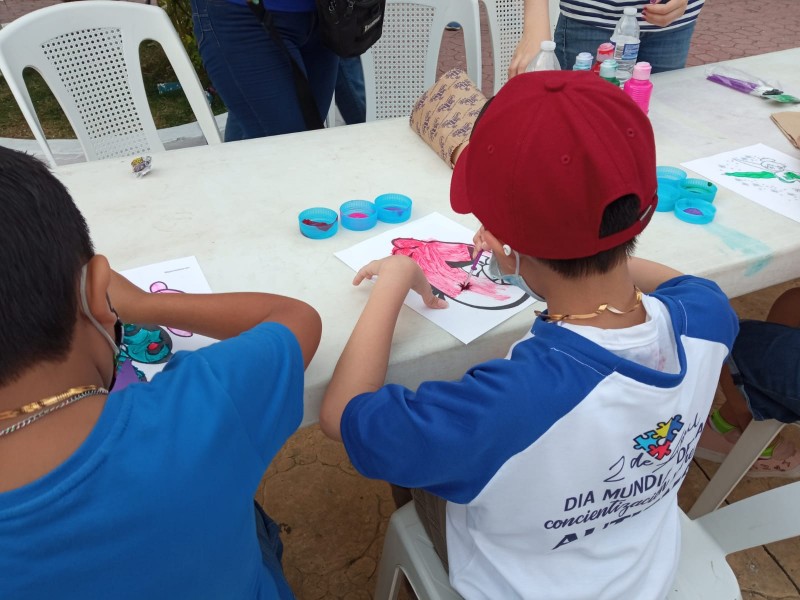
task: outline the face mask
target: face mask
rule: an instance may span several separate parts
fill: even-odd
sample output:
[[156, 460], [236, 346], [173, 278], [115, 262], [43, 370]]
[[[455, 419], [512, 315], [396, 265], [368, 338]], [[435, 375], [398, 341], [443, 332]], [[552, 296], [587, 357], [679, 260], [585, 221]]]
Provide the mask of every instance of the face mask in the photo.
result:
[[521, 289], [534, 299], [545, 303], [545, 299], [530, 288], [520, 274], [520, 256], [517, 251], [513, 251], [515, 256], [516, 262], [515, 273], [510, 275], [502, 274], [499, 264], [493, 252], [486, 267], [488, 276], [492, 279], [501, 281], [508, 284], [513, 285]]
[[[90, 321], [107, 341], [112, 348], [113, 356], [113, 372], [111, 381], [108, 387], [109, 392], [113, 387], [116, 380], [120, 351], [120, 345], [122, 341], [123, 333], [123, 325], [118, 316], [114, 326], [115, 338], [117, 339], [112, 339], [108, 333], [99, 323], [94, 317], [89, 310], [86, 290], [86, 278], [87, 268], [84, 264], [81, 271], [80, 282], [80, 290], [81, 310]], [[111, 307], [112, 313], [117, 314]]]

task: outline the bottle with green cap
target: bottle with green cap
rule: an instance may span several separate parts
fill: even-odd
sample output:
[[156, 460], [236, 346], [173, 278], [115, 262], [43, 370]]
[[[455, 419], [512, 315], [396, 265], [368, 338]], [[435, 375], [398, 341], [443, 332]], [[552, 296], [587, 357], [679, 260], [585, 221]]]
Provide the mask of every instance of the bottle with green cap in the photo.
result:
[[614, 59], [609, 59], [604, 61], [601, 65], [599, 74], [601, 78], [619, 87], [619, 81], [616, 77], [616, 71], [618, 67], [617, 61]]

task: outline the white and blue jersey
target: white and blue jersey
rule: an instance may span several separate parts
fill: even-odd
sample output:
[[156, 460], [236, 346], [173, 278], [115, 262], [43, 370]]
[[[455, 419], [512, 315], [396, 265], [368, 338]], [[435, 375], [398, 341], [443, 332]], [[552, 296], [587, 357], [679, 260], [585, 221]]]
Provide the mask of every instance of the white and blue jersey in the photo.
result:
[[684, 275], [665, 283], [643, 300], [648, 316], [646, 323], [622, 330], [602, 330], [536, 321], [530, 333], [513, 347], [507, 358], [488, 361], [470, 369], [458, 382], [424, 382], [415, 393], [397, 384], [352, 399], [340, 424], [344, 443], [354, 466], [364, 475], [408, 487], [423, 488], [447, 500], [447, 542], [451, 584], [466, 598], [504, 599], [663, 598], [676, 569], [680, 540], [676, 492], [688, 469], [713, 398], [721, 366], [737, 333], [738, 321], [722, 291], [710, 281]]

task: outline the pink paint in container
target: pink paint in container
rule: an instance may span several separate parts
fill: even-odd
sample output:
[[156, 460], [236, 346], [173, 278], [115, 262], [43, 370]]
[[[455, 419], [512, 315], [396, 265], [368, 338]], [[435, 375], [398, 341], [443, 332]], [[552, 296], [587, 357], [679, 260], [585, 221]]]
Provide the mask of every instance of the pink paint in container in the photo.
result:
[[344, 228], [356, 231], [361, 231], [371, 229], [377, 222], [377, 212], [375, 204], [369, 201], [363, 200], [351, 200], [344, 203], [340, 206], [340, 210], [341, 224]]

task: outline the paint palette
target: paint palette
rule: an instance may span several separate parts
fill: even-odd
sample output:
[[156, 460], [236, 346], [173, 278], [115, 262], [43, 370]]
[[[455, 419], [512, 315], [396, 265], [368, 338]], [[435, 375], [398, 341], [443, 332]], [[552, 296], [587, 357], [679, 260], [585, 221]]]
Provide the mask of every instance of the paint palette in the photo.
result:
[[348, 229], [356, 231], [363, 231], [374, 227], [378, 218], [376, 206], [371, 202], [364, 200], [351, 200], [341, 204], [340, 211], [342, 226]]
[[377, 209], [377, 216], [378, 220], [388, 223], [399, 223], [407, 221], [411, 217], [412, 203], [411, 198], [402, 194], [394, 193], [387, 193], [376, 197], [375, 202]]
[[331, 237], [337, 233], [338, 229], [338, 216], [336, 212], [330, 209], [321, 207], [307, 209], [301, 212], [298, 217], [300, 232], [306, 237], [313, 239], [323, 239]]

